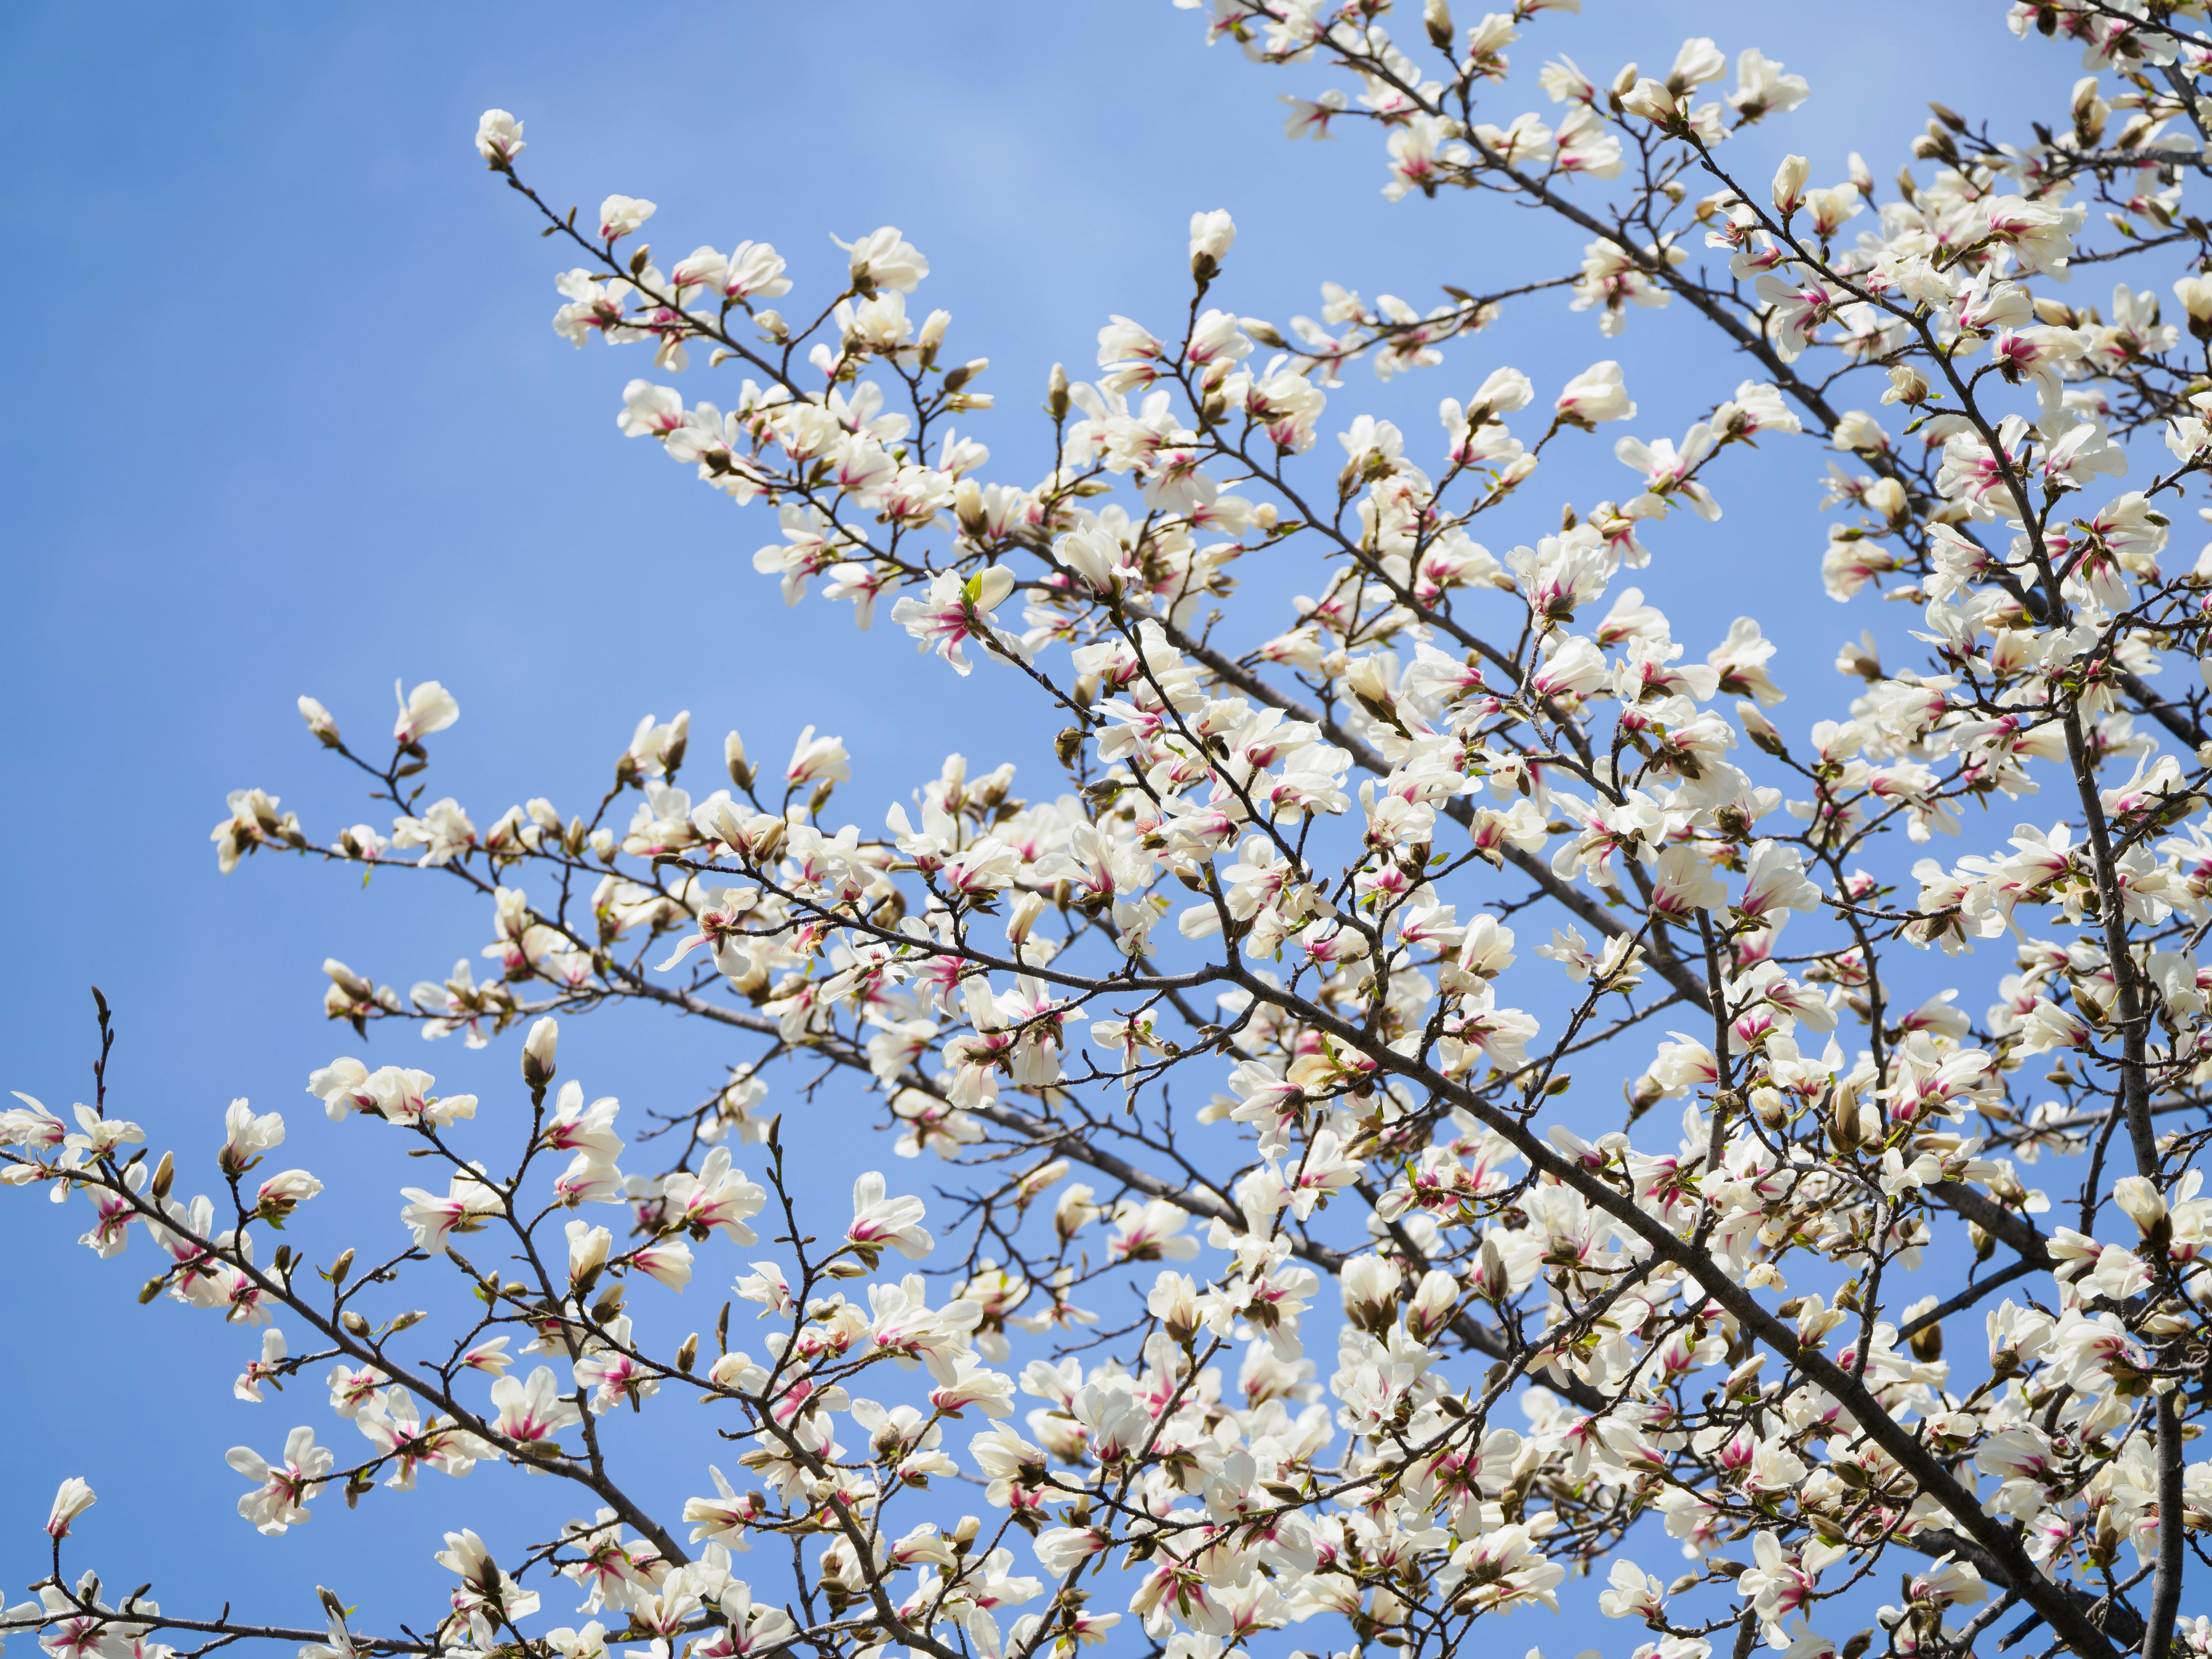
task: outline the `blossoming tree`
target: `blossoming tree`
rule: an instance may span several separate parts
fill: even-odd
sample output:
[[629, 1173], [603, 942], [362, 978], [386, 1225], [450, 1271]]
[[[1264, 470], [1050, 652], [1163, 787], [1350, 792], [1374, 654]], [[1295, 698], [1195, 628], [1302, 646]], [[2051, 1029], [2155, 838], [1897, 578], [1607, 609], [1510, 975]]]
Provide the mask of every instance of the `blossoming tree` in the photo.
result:
[[[422, 775], [458, 703], [435, 682], [404, 693], [388, 746], [300, 699], [311, 733], [362, 778], [375, 822], [311, 830], [258, 789], [232, 795], [216, 854], [419, 866], [482, 896], [489, 963], [400, 990], [331, 961], [326, 1010], [354, 1038], [307, 1089], [360, 1134], [401, 1137], [425, 1170], [377, 1238], [317, 1238], [318, 1176], [281, 1164], [282, 1116], [233, 1106], [216, 1158], [155, 1147], [110, 1101], [0, 1115], [0, 1180], [70, 1199], [98, 1254], [153, 1258], [145, 1288], [260, 1333], [237, 1392], [328, 1393], [273, 1457], [240, 1447], [241, 1516], [265, 1533], [422, 1484], [455, 1510], [445, 1553], [368, 1612], [325, 1589], [326, 1630], [106, 1593], [65, 1547], [91, 1488], [62, 1487], [38, 1597], [0, 1616], [60, 1659], [152, 1659], [259, 1638], [325, 1659], [394, 1654], [986, 1656], [1463, 1650], [1497, 1618], [1583, 1589], [1655, 1659], [1959, 1653], [2022, 1638], [2037, 1652], [2212, 1654], [2183, 1589], [2212, 1529], [2212, 1463], [2188, 1455], [2212, 1393], [2212, 1196], [2199, 1196], [2212, 1062], [2200, 944], [2212, 920], [2205, 656], [2212, 561], [2169, 549], [2172, 520], [2212, 468], [2212, 232], [2184, 198], [2208, 169], [2212, 52], [2201, 0], [2049, 0], [2002, 14], [2025, 46], [2082, 56], [2067, 108], [1933, 119], [1895, 179], [1741, 176], [1729, 140], [1808, 96], [1783, 64], [1692, 39], [1662, 74], [1586, 75], [1547, 38], [1575, 0], [1526, 0], [1472, 25], [1374, 0], [1213, 0], [1211, 35], [1292, 76], [1291, 137], [1375, 131], [1391, 196], [1553, 216], [1588, 240], [1579, 264], [1424, 312], [1328, 287], [1319, 321], [1238, 315], [1228, 214], [1193, 216], [1188, 313], [1100, 329], [1095, 379], [1049, 378], [1050, 471], [1007, 483], [953, 418], [989, 408], [985, 362], [950, 353], [946, 313], [908, 312], [930, 265], [893, 228], [854, 239], [842, 276], [806, 296], [764, 243], [656, 259], [641, 198], [562, 212], [529, 179], [520, 120], [487, 112], [476, 146], [511, 204], [563, 249], [559, 335], [646, 349], [619, 423], [781, 531], [752, 561], [793, 604], [811, 592], [1052, 711], [1050, 750], [981, 772], [956, 757], [906, 799], [859, 806], [843, 744], [807, 726], [780, 766], [731, 736], [702, 781], [685, 715], [640, 721], [601, 799], [479, 815]], [[1917, 608], [1916, 661], [1849, 647], [1850, 717], [1794, 724], [1755, 620], [1662, 615], [1621, 572], [1711, 552], [1732, 476], [1809, 444], [1832, 456], [1825, 592]], [[1686, 435], [1618, 439], [1634, 490], [1533, 524], [1520, 491], [1552, 450], [1638, 416], [1613, 362], [1550, 389], [1482, 358], [1493, 322], [1705, 330], [1716, 378]], [[641, 1125], [562, 1072], [556, 1022], [629, 1002], [714, 1024], [729, 1069], [696, 1109]], [[851, 1219], [819, 1232], [781, 1140], [777, 1078], [796, 1065], [805, 1111], [872, 1116], [906, 1178], [853, 1170]], [[680, 1515], [641, 1500], [617, 1417], [712, 1404]], [[381, 1040], [407, 1027], [519, 1047], [520, 1081], [497, 1101], [443, 1093]], [[445, 1481], [494, 1462], [549, 1476], [539, 1536], [495, 1560]], [[1470, 385], [1425, 437], [1329, 405], [1358, 360]], [[1310, 570], [1287, 612], [1237, 601], [1238, 559]]]

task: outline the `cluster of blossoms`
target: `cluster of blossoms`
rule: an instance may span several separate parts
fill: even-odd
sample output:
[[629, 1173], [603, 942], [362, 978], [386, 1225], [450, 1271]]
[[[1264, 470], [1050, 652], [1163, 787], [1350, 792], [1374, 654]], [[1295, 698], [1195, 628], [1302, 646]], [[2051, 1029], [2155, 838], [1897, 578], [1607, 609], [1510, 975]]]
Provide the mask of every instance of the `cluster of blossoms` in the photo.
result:
[[[60, 1659], [167, 1659], [160, 1632], [295, 1638], [305, 1659], [400, 1653], [747, 1656], [1060, 1658], [1096, 1643], [1188, 1659], [1312, 1650], [1443, 1659], [1477, 1626], [1602, 1573], [1597, 1610], [1644, 1628], [1636, 1659], [1964, 1654], [2003, 1617], [2078, 1656], [2212, 1654], [2212, 1622], [2182, 1618], [2184, 1581], [2212, 1534], [2212, 1463], [2186, 1452], [2212, 1401], [2212, 1195], [2199, 1195], [2212, 1081], [2207, 639], [2212, 555], [2172, 556], [2172, 511], [2212, 469], [2212, 234], [2180, 199], [2204, 161], [2212, 51], [2198, 5], [2067, 0], [2011, 7], [2013, 32], [2077, 45], [2086, 73], [2059, 117], [2008, 143], [1941, 108], [1887, 195], [1859, 156], [1828, 186], [1794, 155], [1764, 184], [1731, 169], [1729, 142], [1810, 95], [1783, 64], [1692, 40], [1663, 76], [1543, 64], [1538, 110], [1510, 116], [1510, 47], [1574, 0], [1528, 0], [1462, 28], [1439, 0], [1395, 39], [1385, 0], [1212, 0], [1212, 35], [1342, 83], [1290, 99], [1291, 137], [1376, 126], [1393, 198], [1497, 191], [1592, 236], [1577, 267], [1425, 312], [1326, 286], [1322, 318], [1276, 325], [1207, 305], [1234, 265], [1231, 216], [1193, 215], [1187, 324], [1100, 328], [1094, 380], [1049, 376], [1050, 470], [1031, 484], [985, 482], [983, 359], [952, 360], [945, 313], [908, 313], [930, 264], [891, 227], [856, 238], [809, 321], [786, 318], [787, 260], [753, 240], [659, 264], [638, 239], [655, 205], [617, 194], [585, 226], [523, 183], [521, 123], [487, 112], [477, 149], [584, 261], [559, 277], [561, 336], [653, 348], [617, 419], [781, 531], [752, 560], [793, 605], [815, 591], [1036, 699], [1062, 728], [1040, 765], [979, 771], [957, 755], [876, 821], [832, 813], [854, 768], [842, 739], [802, 730], [779, 775], [730, 732], [711, 787], [686, 778], [690, 716], [641, 719], [588, 816], [537, 798], [485, 821], [417, 781], [459, 704], [434, 681], [402, 693], [390, 750], [358, 749], [313, 697], [301, 714], [390, 815], [317, 838], [259, 789], [232, 795], [217, 854], [416, 865], [465, 883], [489, 910], [490, 942], [405, 993], [331, 961], [325, 1010], [361, 1036], [389, 1021], [482, 1047], [522, 1024], [520, 1103], [439, 1095], [425, 1072], [340, 1057], [307, 1084], [332, 1119], [380, 1119], [447, 1180], [398, 1194], [406, 1245], [364, 1272], [266, 1241], [323, 1189], [304, 1170], [262, 1174], [282, 1119], [231, 1108], [213, 1198], [173, 1196], [177, 1162], [99, 1102], [0, 1114], [0, 1179], [88, 1201], [101, 1255], [145, 1233], [162, 1294], [264, 1330], [237, 1393], [325, 1374], [352, 1462], [295, 1428], [278, 1462], [237, 1449], [247, 1520], [281, 1533], [316, 1501], [502, 1462], [586, 1489], [593, 1518], [553, 1521], [506, 1570], [470, 1530], [447, 1535], [449, 1611], [373, 1635], [326, 1592], [327, 1632], [179, 1618], [63, 1576], [59, 1548], [91, 1491], [64, 1487], [41, 1599], [0, 1614]], [[1615, 362], [1544, 389], [1510, 366], [1470, 374], [1427, 437], [1328, 410], [1347, 366], [1433, 370], [1506, 311], [1563, 301], [1610, 335], [1669, 307], [1757, 366], [1715, 380], [1684, 437], [1620, 438], [1624, 488], [1492, 553], [1474, 521], [1510, 523], [1547, 450], [1638, 416]], [[1785, 732], [1772, 644], [1751, 617], [1668, 619], [1621, 572], [1711, 552], [1728, 479], [1760, 440], [1825, 447], [1833, 526], [1804, 573], [1839, 602], [1879, 592], [1917, 608], [1904, 667], [1868, 632], [1836, 661], [1858, 689], [1830, 717]], [[622, 1139], [617, 1102], [557, 1079], [557, 1018], [650, 1003], [726, 1030], [733, 1056], [704, 1101]], [[939, 1208], [863, 1173], [838, 1235], [795, 1194], [769, 1078], [779, 1060], [850, 1076], [903, 1158], [939, 1160]], [[654, 1515], [624, 1484], [616, 1417], [700, 1399], [727, 1444], [678, 1518]], [[766, 1334], [661, 1342], [659, 1297], [724, 1279]], [[1234, 600], [1237, 560], [1312, 556], [1311, 592], [1248, 623]], [[442, 1267], [474, 1298], [455, 1319], [404, 1308], [392, 1286]], [[2057, 285], [2124, 259], [2172, 296], [2123, 276], [2106, 313]], [[670, 385], [699, 356], [738, 380], [712, 403]], [[565, 1576], [583, 1626], [543, 1629], [540, 1590]], [[740, 1582], [732, 1556], [767, 1540], [791, 1565]], [[1929, 981], [1996, 957], [1980, 990]]]

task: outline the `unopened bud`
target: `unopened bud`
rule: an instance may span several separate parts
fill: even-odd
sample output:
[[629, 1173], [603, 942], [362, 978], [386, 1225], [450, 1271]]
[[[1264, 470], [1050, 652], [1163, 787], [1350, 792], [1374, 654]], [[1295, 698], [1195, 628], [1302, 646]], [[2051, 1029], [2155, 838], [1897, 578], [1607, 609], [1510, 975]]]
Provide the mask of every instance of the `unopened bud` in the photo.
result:
[[303, 695], [298, 698], [297, 705], [311, 732], [326, 746], [336, 748], [341, 745], [342, 738], [337, 724], [328, 710], [313, 697]]
[[979, 357], [948, 370], [944, 378], [944, 388], [948, 392], [957, 392], [988, 368], [988, 358]]
[[1059, 422], [1066, 417], [1070, 406], [1069, 382], [1063, 365], [1056, 362], [1053, 367], [1048, 381], [1048, 395], [1045, 410], [1053, 420]]
[[1424, 25], [1431, 43], [1439, 51], [1449, 52], [1453, 46], [1454, 32], [1453, 21], [1447, 0], [1425, 0], [1423, 15]]
[[1805, 156], [1795, 154], [1785, 156], [1777, 171], [1771, 184], [1771, 198], [1776, 210], [1786, 218], [1802, 204], [1809, 176], [1809, 160]]
[[740, 789], [750, 789], [757, 773], [757, 769], [748, 762], [742, 737], [733, 729], [726, 735], [724, 750], [726, 769], [734, 785]]
[[374, 998], [374, 988], [370, 981], [362, 977], [343, 963], [334, 958], [325, 958], [321, 969], [343, 994], [356, 1002], [367, 1002]]
[[167, 1198], [173, 1184], [174, 1171], [173, 1156], [172, 1152], [165, 1151], [156, 1167], [150, 1185], [151, 1195], [157, 1202]]
[[1828, 1127], [1830, 1138], [1838, 1150], [1847, 1154], [1855, 1152], [1863, 1142], [1861, 1110], [1856, 1089], [1848, 1084], [1838, 1081], [1831, 1097]]
[[556, 1074], [558, 1027], [556, 1020], [549, 1015], [536, 1021], [526, 1039], [521, 1060], [522, 1073], [526, 1086], [535, 1094], [545, 1090]]
[[1218, 210], [1209, 212], [1194, 213], [1191, 218], [1189, 244], [1192, 273], [1202, 288], [1220, 272], [1221, 263], [1233, 245], [1237, 228], [1228, 211]]

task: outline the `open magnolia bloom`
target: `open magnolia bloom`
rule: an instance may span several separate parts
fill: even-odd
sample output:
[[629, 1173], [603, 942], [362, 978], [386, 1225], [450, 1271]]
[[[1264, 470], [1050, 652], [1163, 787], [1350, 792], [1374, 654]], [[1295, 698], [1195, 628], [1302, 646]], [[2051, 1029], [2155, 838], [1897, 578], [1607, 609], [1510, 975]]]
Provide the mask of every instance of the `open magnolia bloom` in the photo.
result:
[[[825, 277], [754, 241], [665, 261], [631, 239], [664, 209], [619, 194], [580, 222], [525, 181], [521, 120], [487, 112], [477, 150], [563, 251], [558, 334], [649, 348], [617, 419], [765, 524], [752, 563], [792, 603], [826, 596], [1050, 720], [1059, 736], [1008, 764], [863, 781], [842, 738], [805, 726], [780, 772], [731, 732], [713, 778], [692, 763], [690, 714], [639, 720], [597, 809], [470, 805], [422, 776], [469, 688], [403, 688], [392, 745], [354, 746], [323, 702], [300, 700], [313, 739], [362, 770], [376, 823], [307, 826], [258, 788], [232, 794], [216, 854], [402, 864], [470, 884], [490, 932], [409, 992], [332, 960], [325, 1004], [348, 1048], [306, 1086], [346, 1134], [399, 1136], [421, 1168], [362, 1255], [318, 1230], [333, 1172], [268, 1167], [283, 1119], [234, 1106], [214, 1170], [157, 1148], [108, 1103], [0, 1113], [0, 1179], [70, 1199], [94, 1250], [152, 1259], [161, 1294], [259, 1328], [238, 1395], [294, 1382], [283, 1459], [232, 1452], [262, 1530], [507, 1462], [548, 1496], [538, 1533], [496, 1556], [458, 1510], [435, 1570], [295, 1632], [203, 1595], [178, 1613], [62, 1571], [93, 1492], [75, 1480], [54, 1501], [52, 1576], [0, 1619], [70, 1659], [265, 1637], [308, 1653], [929, 1656], [1468, 1654], [1498, 1618], [1575, 1600], [1624, 1626], [1638, 1659], [1956, 1654], [2026, 1636], [2032, 1651], [2212, 1655], [2185, 1589], [2212, 1532], [2212, 1463], [2198, 1452], [2212, 1352], [2205, 933], [2212, 921], [2206, 676], [2212, 559], [2169, 544], [2212, 465], [2212, 235], [2197, 213], [2212, 62], [2198, 4], [2019, 3], [2020, 49], [2083, 55], [2070, 104], [1974, 123], [1940, 108], [1891, 187], [1861, 160], [1823, 185], [1802, 157], [1742, 177], [1732, 138], [1808, 96], [1786, 65], [1694, 39], [1662, 74], [1583, 75], [1567, 0], [1455, 22], [1447, 8], [1211, 0], [1210, 34], [1296, 74], [1291, 137], [1370, 125], [1401, 211], [1534, 210], [1577, 227], [1580, 259], [1427, 311], [1326, 285], [1318, 320], [1240, 315], [1234, 222], [1194, 201], [1186, 310], [1102, 325], [1093, 379], [1049, 375], [1050, 471], [1007, 480], [968, 423], [993, 398], [920, 294], [930, 262], [892, 227], [854, 238]], [[1784, 717], [1803, 685], [1753, 617], [1666, 615], [1622, 574], [1712, 546], [1742, 468], [1802, 462], [1827, 451], [1830, 538], [1801, 560], [1806, 599], [1906, 599], [1917, 625], [1844, 647], [1838, 718]], [[653, 1006], [725, 1033], [728, 1062], [696, 1109], [644, 1119], [562, 1070], [558, 1024], [614, 1002]], [[1687, 430], [1648, 431], [1616, 361], [1550, 386], [1480, 355], [1508, 309], [1521, 325], [1704, 331], [1712, 371]], [[376, 1026], [514, 1048], [510, 1098], [445, 1096]], [[1359, 360], [1449, 378], [1437, 432], [1332, 407]], [[1555, 447], [1597, 442], [1624, 467], [1615, 496], [1529, 517], [1518, 493]], [[625, 1468], [620, 1423], [711, 1402], [678, 1508], [665, 1467]], [[878, 1127], [892, 1156], [799, 1169], [778, 1110]], [[1247, 602], [1232, 574], [1257, 553], [1305, 573], [1294, 603]]]

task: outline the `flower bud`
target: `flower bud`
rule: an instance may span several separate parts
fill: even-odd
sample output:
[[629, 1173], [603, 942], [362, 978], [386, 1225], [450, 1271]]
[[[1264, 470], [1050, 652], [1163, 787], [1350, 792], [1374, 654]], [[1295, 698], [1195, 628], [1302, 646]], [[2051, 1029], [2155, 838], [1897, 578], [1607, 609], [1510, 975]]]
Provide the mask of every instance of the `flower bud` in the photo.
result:
[[1927, 399], [1929, 387], [1926, 378], [1916, 366], [1909, 363], [1897, 363], [1890, 366], [1887, 371], [1891, 388], [1881, 396], [1883, 403], [1899, 403], [1915, 407]]
[[534, 1094], [544, 1091], [555, 1076], [558, 1029], [556, 1019], [548, 1016], [536, 1021], [526, 1039], [521, 1061], [523, 1079]]
[[598, 1279], [611, 1252], [612, 1238], [611, 1230], [603, 1226], [593, 1226], [580, 1218], [567, 1223], [569, 1279], [572, 1294], [580, 1297], [587, 1292]]
[[1809, 176], [1809, 160], [1804, 155], [1790, 155], [1785, 156], [1774, 176], [1771, 187], [1771, 196], [1775, 208], [1786, 218], [1802, 204]]
[[1453, 20], [1447, 0], [1425, 0], [1423, 15], [1424, 25], [1431, 43], [1439, 51], [1449, 52], [1452, 48], [1454, 35]]
[[1422, 1276], [1407, 1310], [1406, 1322], [1409, 1334], [1424, 1343], [1433, 1339], [1449, 1322], [1458, 1297], [1459, 1285], [1451, 1274], [1441, 1269], [1431, 1268]]
[[326, 958], [321, 967], [325, 974], [343, 994], [355, 1002], [366, 1002], [373, 1000], [374, 994], [373, 985], [336, 958]]
[[939, 307], [928, 313], [917, 333], [916, 340], [924, 368], [933, 366], [951, 319], [950, 313]]
[[1838, 1150], [1847, 1154], [1855, 1151], [1865, 1139], [1863, 1114], [1856, 1087], [1846, 1081], [1839, 1080], [1834, 1087], [1830, 1102], [1828, 1131], [1831, 1139]]
[[993, 611], [1013, 590], [1017, 580], [1014, 572], [1006, 566], [992, 564], [969, 578], [964, 586], [964, 597], [977, 613]]
[[1056, 1232], [1062, 1241], [1071, 1240], [1086, 1225], [1104, 1213], [1095, 1201], [1094, 1190], [1087, 1184], [1077, 1183], [1066, 1188], [1056, 1206], [1054, 1218]]
[[1402, 1280], [1401, 1270], [1396, 1261], [1372, 1253], [1354, 1257], [1345, 1264], [1340, 1277], [1340, 1288], [1345, 1315], [1358, 1328], [1378, 1334], [1395, 1324], [1396, 1299]]
[[2191, 335], [2201, 341], [2212, 340], [2212, 277], [2199, 275], [2182, 277], [2174, 283], [2173, 290], [2187, 314]]
[[1788, 1116], [1786, 1102], [1779, 1091], [1769, 1086], [1760, 1086], [1751, 1091], [1750, 1103], [1760, 1122], [1770, 1129], [1778, 1130], [1786, 1126]]
[[338, 727], [327, 709], [311, 696], [301, 695], [297, 701], [298, 708], [311, 731], [326, 747], [339, 747], [342, 741]]
[[522, 138], [524, 125], [506, 110], [493, 108], [482, 113], [475, 142], [480, 155], [495, 169], [506, 169], [526, 146]]
[[733, 729], [726, 735], [724, 750], [726, 769], [733, 783], [740, 789], [750, 789], [757, 770], [747, 760], [744, 744], [739, 733]]
[[1923, 1327], [1908, 1338], [1908, 1346], [1915, 1358], [1923, 1363], [1931, 1363], [1941, 1358], [1943, 1350], [1943, 1334], [1941, 1322]]
[[1625, 112], [1652, 121], [1663, 126], [1680, 122], [1680, 113], [1676, 95], [1662, 82], [1649, 76], [1639, 79], [1628, 91], [1620, 94], [1620, 103]]
[[1510, 1271], [1494, 1240], [1486, 1237], [1468, 1276], [1469, 1284], [1481, 1297], [1494, 1300], [1505, 1295], [1510, 1289]]
[[1065, 418], [1070, 407], [1069, 384], [1064, 365], [1055, 362], [1048, 378], [1046, 411], [1056, 422]]
[[1233, 245], [1237, 233], [1233, 219], [1225, 210], [1193, 214], [1189, 226], [1189, 244], [1192, 273], [1202, 285], [1219, 273], [1220, 264]]
[[1161, 1271], [1147, 1299], [1147, 1310], [1161, 1321], [1170, 1338], [1179, 1345], [1188, 1346], [1202, 1323], [1195, 1288], [1189, 1276], [1165, 1268]]
[[1836, 663], [1837, 672], [1844, 674], [1855, 674], [1873, 684], [1884, 677], [1870, 632], [1863, 632], [1860, 641], [1845, 641], [1839, 650]]
[[1018, 895], [1011, 908], [1006, 931], [1008, 942], [1015, 950], [1018, 957], [1038, 920], [1047, 908], [1048, 902], [1042, 892], [1025, 891]]

